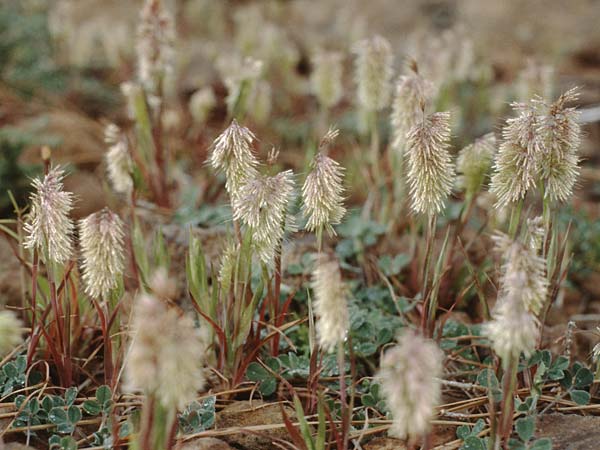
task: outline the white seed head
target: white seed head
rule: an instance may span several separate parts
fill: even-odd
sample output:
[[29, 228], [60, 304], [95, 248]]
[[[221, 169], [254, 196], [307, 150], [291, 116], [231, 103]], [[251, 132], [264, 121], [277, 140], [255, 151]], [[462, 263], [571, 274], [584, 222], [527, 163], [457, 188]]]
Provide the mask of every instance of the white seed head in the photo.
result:
[[539, 335], [539, 324], [534, 315], [526, 310], [523, 300], [514, 289], [503, 291], [496, 305], [493, 315], [493, 320], [485, 325], [484, 332], [491, 339], [493, 349], [502, 362], [505, 369], [511, 361], [517, 358], [523, 353], [528, 357], [535, 348]]
[[226, 179], [226, 188], [234, 205], [236, 198], [240, 192], [240, 188], [250, 180], [256, 178], [258, 175], [257, 167], [259, 163], [253, 151], [252, 145], [255, 139], [254, 134], [247, 128], [239, 125], [235, 118], [226, 130], [214, 141], [211, 154], [209, 158], [209, 163], [216, 172], [224, 172]]
[[133, 181], [132, 177], [133, 169], [133, 163], [129, 151], [127, 140], [117, 125], [110, 123], [105, 130], [105, 142], [109, 145], [109, 149], [105, 156], [107, 167], [108, 177], [115, 192], [126, 195], [130, 194], [133, 189]]
[[454, 181], [455, 169], [448, 149], [450, 136], [450, 114], [446, 112], [438, 112], [421, 118], [408, 134], [407, 150], [408, 166], [407, 176], [410, 188], [411, 204], [412, 210], [417, 213], [423, 213], [431, 216], [438, 213], [442, 210], [446, 199], [451, 192]]
[[216, 66], [227, 89], [227, 96], [225, 100], [229, 113], [232, 114], [237, 107], [239, 112], [244, 113], [250, 110], [250, 100], [254, 92], [257, 82], [262, 75], [264, 66], [263, 61], [249, 57], [243, 57], [234, 54], [232, 55], [221, 55], [216, 62]]
[[92, 214], [79, 222], [80, 242], [82, 258], [82, 278], [84, 282], [86, 294], [95, 299], [104, 300], [117, 287], [122, 276], [125, 264], [123, 223], [118, 216], [107, 208]]
[[396, 83], [395, 94], [392, 104], [392, 112], [390, 117], [390, 121], [392, 136], [392, 147], [403, 154], [405, 150], [408, 133], [416, 124], [422, 116], [422, 105], [427, 103], [431, 98], [433, 91], [433, 87], [431, 83], [423, 78], [417, 71], [416, 64], [414, 64], [405, 75], [401, 75]]
[[497, 198], [496, 207], [504, 207], [524, 198], [528, 191], [536, 185], [538, 171], [538, 163], [541, 149], [539, 137], [537, 133], [538, 121], [534, 103], [526, 104], [513, 104], [514, 110], [518, 113], [517, 117], [508, 119], [506, 125], [503, 129], [503, 141], [495, 158], [494, 165], [494, 174], [491, 179], [490, 190]]
[[390, 434], [403, 439], [408, 438], [415, 439], [427, 433], [431, 426], [431, 421], [435, 415], [435, 408], [440, 403], [441, 393], [441, 388], [439, 380], [442, 374], [443, 354], [433, 341], [426, 339], [412, 331], [405, 331], [398, 339], [398, 344], [386, 351], [381, 361], [381, 365], [378, 377], [381, 383], [383, 395], [387, 406], [393, 418], [393, 423], [390, 429]]
[[355, 78], [357, 86], [357, 90], [358, 101], [361, 107], [368, 111], [378, 111], [383, 109], [389, 105], [391, 93], [391, 81], [393, 74], [393, 57], [392, 48], [389, 42], [381, 36], [377, 35], [371, 38], [361, 41], [355, 47], [356, 58], [355, 65]]
[[266, 264], [272, 264], [279, 245], [284, 235], [287, 210], [291, 201], [294, 187], [293, 174], [289, 169], [274, 176], [258, 175], [243, 186], [239, 195], [234, 198], [234, 219], [239, 220], [248, 227], [252, 234], [254, 248], [260, 259]]
[[195, 327], [192, 319], [187, 316], [182, 316], [174, 309], [168, 307], [152, 295], [142, 294], [136, 300], [132, 326], [132, 341], [125, 369], [126, 386], [128, 390], [142, 390], [145, 394], [155, 396], [165, 408], [183, 409], [187, 403], [194, 399], [198, 391], [204, 388], [205, 380], [202, 368], [205, 345], [201, 339], [199, 330]]
[[317, 332], [320, 347], [327, 352], [335, 351], [336, 347], [344, 342], [349, 328], [349, 317], [346, 288], [343, 282], [338, 262], [334, 260], [322, 259], [318, 261], [312, 277], [312, 287], [314, 295], [314, 310], [317, 317]]
[[61, 265], [72, 257], [72, 232], [74, 228], [73, 221], [69, 218], [69, 214], [72, 209], [73, 194], [63, 190], [64, 171], [57, 165], [42, 179], [34, 179], [32, 185], [35, 191], [30, 195], [31, 209], [24, 227], [26, 235], [24, 243], [25, 248], [38, 250], [43, 261], [52, 261]]
[[566, 103], [575, 101], [578, 97], [577, 89], [575, 88], [563, 93], [556, 102], [549, 106], [548, 110], [539, 119], [537, 132], [539, 133], [543, 149], [540, 159], [540, 169], [545, 189], [545, 196], [554, 201], [566, 201], [572, 194], [574, 186], [579, 174], [578, 160], [578, 150], [581, 140], [581, 127], [578, 121], [579, 112], [574, 108], [567, 108]]
[[143, 86], [152, 94], [156, 94], [162, 79], [173, 70], [175, 31], [173, 18], [164, 6], [161, 0], [146, 0], [140, 14], [137, 43], [138, 77]]
[[478, 193], [485, 181], [487, 174], [491, 167], [494, 155], [496, 151], [496, 140], [493, 133], [489, 133], [467, 146], [460, 151], [457, 161], [457, 171], [460, 175], [457, 180], [457, 184], [464, 189], [468, 197], [471, 197]]
[[548, 289], [548, 283], [545, 273], [545, 260], [537, 254], [537, 249], [532, 245], [537, 245], [537, 237], [528, 236], [525, 244], [515, 240], [511, 240], [507, 235], [499, 233], [493, 237], [496, 244], [496, 249], [502, 256], [503, 261], [500, 293], [500, 297], [508, 297], [512, 299], [519, 299], [527, 311], [537, 316], [540, 312], [545, 303]]
[[209, 85], [196, 91], [190, 98], [188, 106], [193, 119], [195, 123], [200, 125], [205, 123], [211, 111], [216, 105], [217, 101], [213, 90]]
[[[343, 205], [344, 197], [343, 176], [344, 168], [321, 151], [315, 157], [311, 165], [311, 170], [307, 176], [302, 189], [303, 207], [303, 213], [307, 219], [306, 230], [311, 231], [327, 229], [329, 233], [334, 234], [333, 226], [340, 223], [346, 211]], [[331, 130], [324, 139], [326, 147], [337, 135], [337, 130]]]
[[336, 105], [340, 100], [343, 94], [342, 81], [343, 70], [342, 61], [343, 61], [342, 54], [338, 52], [327, 52], [321, 51], [314, 56], [313, 61], [313, 69], [310, 80], [312, 93], [314, 94], [322, 107], [328, 109]]
[[[597, 365], [599, 365], [600, 363], [600, 342], [593, 347], [592, 354], [592, 362]], [[596, 330], [597, 333], [600, 333], [600, 327], [597, 327]]]
[[3, 356], [12, 351], [23, 342], [22, 335], [22, 323], [11, 310], [0, 311], [0, 356]]

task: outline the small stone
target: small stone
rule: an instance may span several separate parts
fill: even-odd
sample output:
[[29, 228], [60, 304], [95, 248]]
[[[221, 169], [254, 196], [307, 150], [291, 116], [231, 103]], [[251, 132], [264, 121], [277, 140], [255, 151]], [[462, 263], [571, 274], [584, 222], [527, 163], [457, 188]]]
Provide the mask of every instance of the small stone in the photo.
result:
[[179, 450], [233, 450], [233, 448], [225, 442], [219, 439], [213, 438], [207, 437], [209, 438], [199, 438], [190, 440], [180, 444], [176, 449]]

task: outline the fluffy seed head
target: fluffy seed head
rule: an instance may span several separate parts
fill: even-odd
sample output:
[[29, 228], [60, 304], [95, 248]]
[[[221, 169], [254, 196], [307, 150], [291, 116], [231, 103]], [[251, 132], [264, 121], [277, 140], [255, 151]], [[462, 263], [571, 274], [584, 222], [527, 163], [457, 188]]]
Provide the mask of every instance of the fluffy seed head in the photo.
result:
[[226, 105], [230, 114], [238, 113], [243, 114], [253, 108], [249, 108], [251, 98], [255, 95], [254, 92], [258, 81], [262, 75], [264, 66], [263, 61], [249, 57], [244, 58], [238, 55], [225, 55], [218, 58], [216, 64], [219, 72], [227, 89]]
[[[528, 312], [522, 299], [518, 294], [517, 289], [510, 289], [503, 292], [496, 305], [493, 316], [493, 320], [485, 325], [484, 331], [490, 339], [495, 353], [500, 357], [505, 368], [513, 360], [523, 353], [527, 356], [534, 350], [539, 336], [539, 325], [534, 315]], [[518, 287], [513, 283], [514, 288]]]
[[182, 316], [174, 309], [167, 307], [152, 295], [142, 294], [137, 298], [134, 312], [132, 328], [133, 334], [125, 371], [126, 385], [129, 390], [142, 390], [145, 394], [155, 396], [164, 407], [181, 410], [205, 385], [205, 379], [202, 369], [202, 364], [205, 347], [200, 337], [199, 330], [195, 327], [192, 319], [187, 316]]
[[355, 63], [355, 76], [358, 92], [357, 91], [359, 106], [368, 111], [378, 111], [388, 106], [390, 101], [391, 89], [391, 79], [393, 75], [393, 59], [392, 48], [389, 42], [381, 36], [377, 35], [371, 38], [361, 41], [356, 45], [355, 52], [357, 56]]
[[232, 282], [240, 247], [238, 242], [230, 242], [225, 249], [221, 258], [221, 265], [219, 271], [219, 282], [221, 286], [221, 290], [224, 292], [228, 292]]
[[457, 171], [460, 175], [457, 181], [459, 186], [465, 190], [467, 197], [472, 197], [478, 192], [485, 181], [486, 176], [492, 164], [493, 158], [496, 151], [496, 140], [493, 133], [488, 133], [473, 143], [462, 149], [458, 156], [457, 165]]
[[130, 194], [133, 189], [133, 181], [132, 179], [133, 165], [129, 151], [127, 140], [117, 125], [110, 123], [105, 130], [105, 142], [109, 145], [109, 149], [105, 156], [107, 167], [108, 177], [115, 192], [126, 195]]
[[416, 124], [422, 114], [422, 105], [426, 103], [431, 98], [433, 91], [433, 86], [418, 73], [416, 63], [413, 63], [406, 75], [401, 75], [396, 83], [394, 99], [392, 103], [392, 112], [390, 118], [392, 133], [392, 146], [396, 150], [404, 154], [408, 133]]
[[160, 0], [146, 0], [140, 14], [140, 19], [138, 27], [137, 55], [138, 63], [138, 74], [139, 80], [150, 93], [156, 93], [163, 77], [171, 72], [173, 67], [175, 32], [173, 19]]
[[327, 109], [331, 108], [337, 104], [341, 98], [343, 93], [342, 88], [342, 77], [343, 73], [342, 60], [342, 54], [338, 52], [318, 52], [313, 59], [314, 70], [311, 74], [311, 85], [312, 93], [315, 95], [321, 106]]
[[0, 312], [0, 356], [4, 356], [22, 343], [22, 323], [12, 311], [5, 310]]
[[426, 339], [412, 331], [407, 331], [399, 336], [397, 345], [386, 351], [381, 362], [381, 366], [378, 376], [380, 380], [384, 397], [388, 408], [393, 418], [390, 434], [403, 439], [408, 437], [413, 439], [421, 436], [429, 431], [431, 421], [435, 415], [435, 407], [440, 403], [441, 391], [439, 379], [442, 374], [443, 354], [434, 342]]
[[226, 130], [214, 141], [211, 154], [209, 158], [209, 163], [215, 171], [225, 173], [226, 179], [226, 188], [234, 205], [241, 187], [250, 180], [256, 178], [258, 174], [257, 167], [259, 163], [253, 152], [252, 145], [255, 139], [254, 134], [247, 128], [239, 125], [235, 118]]
[[[303, 212], [307, 219], [306, 230], [311, 231], [326, 229], [333, 235], [334, 231], [332, 226], [340, 223], [346, 211], [343, 205], [343, 194], [344, 190], [342, 182], [344, 169], [335, 161], [321, 151], [316, 156], [311, 165], [311, 170], [306, 179], [302, 189], [303, 205]], [[327, 134], [321, 147], [326, 147], [338, 135], [338, 130], [332, 129]]]
[[234, 198], [234, 219], [242, 221], [250, 230], [252, 234], [254, 248], [260, 259], [266, 264], [272, 264], [279, 244], [283, 237], [287, 210], [292, 197], [294, 186], [292, 171], [288, 170], [274, 176], [258, 175], [243, 186], [239, 195]]
[[81, 251], [83, 260], [82, 269], [86, 294], [95, 299], [104, 299], [118, 286], [124, 267], [124, 237], [123, 224], [120, 218], [107, 208], [92, 214], [79, 222], [80, 240]]
[[195, 123], [200, 124], [204, 124], [210, 112], [216, 105], [217, 100], [211, 87], [208, 86], [196, 91], [190, 98], [188, 106]]
[[578, 162], [579, 158], [577, 154], [581, 139], [581, 129], [578, 119], [579, 112], [573, 108], [567, 108], [566, 104], [575, 101], [578, 97], [577, 89], [575, 88], [563, 93], [556, 102], [549, 106], [547, 112], [540, 117], [537, 130], [542, 144], [542, 151], [540, 161], [540, 169], [545, 188], [545, 196], [554, 201], [564, 202], [572, 195], [573, 187], [579, 174]]
[[503, 141], [495, 158], [494, 165], [494, 174], [491, 179], [490, 190], [497, 198], [496, 208], [504, 207], [516, 201], [523, 199], [528, 191], [536, 184], [538, 172], [538, 163], [540, 152], [540, 141], [537, 133], [538, 121], [534, 104], [516, 104], [512, 106], [518, 114], [517, 117], [508, 119], [503, 131]]
[[72, 254], [72, 241], [71, 236], [74, 226], [69, 214], [72, 208], [73, 193], [63, 191], [64, 171], [57, 165], [42, 179], [35, 179], [32, 184], [34, 191], [30, 196], [31, 208], [28, 219], [24, 226], [26, 235], [24, 245], [27, 249], [38, 249], [41, 258], [45, 261], [52, 261], [60, 264], [69, 260]]
[[313, 273], [312, 282], [312, 287], [314, 295], [314, 307], [315, 313], [318, 318], [317, 325], [317, 332], [320, 347], [325, 351], [329, 352], [335, 350], [337, 346], [345, 341], [347, 332], [349, 327], [349, 315], [346, 297], [346, 289], [342, 280], [339, 264], [334, 260], [321, 259], [317, 261], [317, 265]]
[[527, 311], [535, 315], [539, 315], [547, 297], [548, 283], [545, 273], [545, 260], [537, 254], [537, 234], [535, 230], [536, 236], [527, 237], [525, 244], [515, 240], [511, 240], [506, 234], [498, 234], [493, 237], [496, 244], [496, 249], [502, 256], [503, 263], [502, 268], [501, 287], [500, 296], [515, 299], [519, 299]]
[[410, 188], [412, 210], [417, 213], [423, 213], [431, 216], [441, 211], [445, 201], [451, 191], [454, 180], [454, 166], [448, 151], [450, 135], [450, 114], [446, 112], [439, 112], [423, 117], [411, 130], [408, 135], [408, 171], [407, 176]]

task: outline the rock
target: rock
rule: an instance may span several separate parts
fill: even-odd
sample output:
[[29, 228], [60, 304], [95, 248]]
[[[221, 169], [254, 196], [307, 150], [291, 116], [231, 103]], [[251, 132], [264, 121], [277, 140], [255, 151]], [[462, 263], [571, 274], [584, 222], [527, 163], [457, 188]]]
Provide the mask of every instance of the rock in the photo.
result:
[[556, 413], [543, 415], [538, 418], [536, 434], [536, 438], [547, 437], [552, 439], [554, 449], [569, 450], [597, 450], [600, 439], [600, 417], [593, 416], [569, 415]]
[[200, 438], [196, 439], [193, 439], [179, 445], [175, 450], [233, 450], [233, 448], [223, 441], [215, 438]]
[[[244, 428], [253, 426], [277, 424], [282, 426], [276, 428], [252, 433], [242, 432], [233, 433], [220, 437], [233, 447], [240, 447], [246, 450], [263, 450], [269, 448], [274, 448], [273, 441], [279, 439], [289, 441], [290, 437], [288, 432], [284, 425], [284, 421], [281, 412], [281, 408], [279, 404], [271, 404], [256, 400], [249, 402], [244, 401], [233, 403], [225, 408], [216, 415], [216, 430], [234, 427]], [[296, 417], [294, 412], [291, 408], [284, 406], [285, 411], [291, 421], [296, 421]]]

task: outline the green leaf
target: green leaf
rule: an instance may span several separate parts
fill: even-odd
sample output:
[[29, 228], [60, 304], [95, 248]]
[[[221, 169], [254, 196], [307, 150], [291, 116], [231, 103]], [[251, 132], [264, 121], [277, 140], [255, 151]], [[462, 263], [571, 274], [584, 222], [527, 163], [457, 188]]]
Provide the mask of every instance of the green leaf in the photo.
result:
[[260, 382], [271, 375], [267, 372], [265, 368], [258, 363], [252, 361], [248, 366], [246, 373], [248, 380], [256, 382]]
[[60, 441], [60, 446], [61, 450], [76, 450], [78, 447], [77, 442], [70, 436], [65, 436], [67, 437], [63, 437]]
[[273, 394], [276, 390], [277, 386], [277, 381], [275, 378], [271, 377], [263, 381], [259, 384], [259, 391], [265, 396], [269, 396]]
[[569, 364], [569, 359], [562, 355], [557, 357], [557, 358], [551, 366], [551, 370], [564, 370], [568, 368]]
[[486, 450], [486, 447], [484, 443], [483, 439], [475, 436], [468, 436], [464, 441], [463, 446], [462, 444], [461, 450]]
[[64, 396], [66, 405], [70, 406], [74, 403], [77, 396], [77, 389], [74, 387], [72, 387], [67, 389]]
[[532, 450], [552, 450], [553, 445], [552, 444], [552, 440], [549, 438], [542, 438], [535, 441], [530, 445], [529, 449]]
[[7, 362], [3, 367], [3, 370], [9, 380], [17, 377], [19, 374], [18, 370], [16, 366], [16, 365], [11, 362]]
[[68, 419], [72, 424], [76, 424], [80, 419], [81, 421], [82, 415], [81, 410], [76, 406], [70, 406], [67, 411], [67, 415]]
[[83, 404], [82, 406], [84, 411], [88, 414], [92, 416], [96, 416], [99, 415], [102, 410], [102, 409], [99, 403], [95, 400], [86, 400]]
[[591, 398], [591, 397], [589, 393], [583, 390], [577, 390], [575, 389], [570, 391], [570, 399], [579, 405], [584, 405], [588, 404]]
[[533, 417], [524, 417], [526, 418], [521, 418], [516, 421], [515, 426], [516, 431], [520, 438], [525, 442], [529, 441], [533, 437], [535, 428], [535, 421]]
[[103, 409], [105, 409], [106, 405], [110, 402], [112, 395], [112, 393], [109, 386], [105, 385], [101, 385], [103, 386], [98, 387], [96, 391], [96, 398], [100, 405], [102, 405]]
[[500, 388], [500, 384], [497, 378], [495, 373], [490, 369], [484, 369], [479, 372], [477, 379], [477, 383], [484, 387], [488, 388], [493, 397], [494, 401], [499, 402], [502, 397], [502, 391]]
[[54, 407], [50, 412], [48, 416], [49, 420], [53, 423], [56, 424], [60, 424], [67, 423], [68, 419], [67, 418], [67, 414], [65, 410], [59, 407]]
[[587, 387], [591, 385], [594, 379], [594, 375], [588, 368], [582, 367], [576, 372], [575, 377], [573, 381], [573, 386], [577, 388], [583, 388]]

